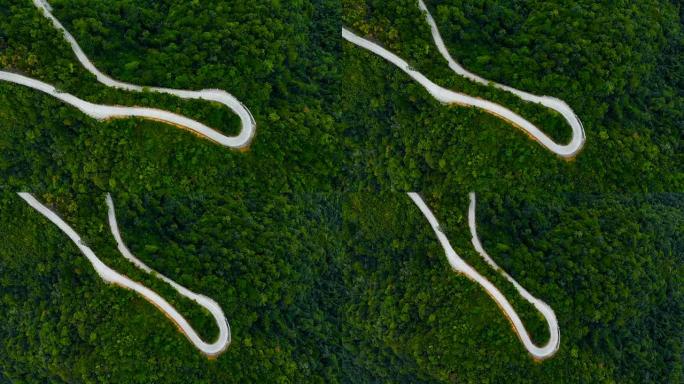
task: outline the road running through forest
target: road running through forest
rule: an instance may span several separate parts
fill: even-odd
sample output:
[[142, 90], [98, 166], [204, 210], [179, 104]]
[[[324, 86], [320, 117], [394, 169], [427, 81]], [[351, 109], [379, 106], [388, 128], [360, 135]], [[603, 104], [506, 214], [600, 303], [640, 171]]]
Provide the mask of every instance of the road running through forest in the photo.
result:
[[452, 268], [483, 287], [486, 292], [498, 305], [512, 325], [515, 332], [529, 353], [537, 360], [541, 360], [551, 357], [558, 351], [560, 344], [560, 333], [557, 320], [554, 311], [544, 302], [533, 296], [506, 272], [502, 270], [486, 252], [482, 246], [476, 231], [476, 200], [474, 192], [470, 194], [470, 203], [468, 215], [468, 221], [472, 237], [471, 241], [475, 249], [485, 260], [491, 266], [513, 284], [522, 297], [533, 305], [544, 317], [548, 325], [550, 336], [548, 342], [542, 347], [536, 346], [532, 341], [522, 321], [505, 296], [485, 277], [480, 274], [460, 257], [452, 247], [446, 235], [442, 230], [437, 219], [418, 193], [410, 192], [409, 196], [427, 219], [438, 239]]
[[228, 136], [197, 121], [178, 114], [154, 108], [116, 106], [96, 104], [88, 102], [68, 93], [64, 93], [47, 83], [11, 72], [0, 71], [0, 81], [5, 81], [29, 87], [41, 91], [77, 108], [90, 117], [99, 120], [136, 117], [163, 122], [172, 125], [189, 130], [205, 138], [227, 147], [237, 149], [245, 148], [249, 146], [256, 132], [256, 123], [251, 113], [240, 101], [230, 94], [222, 90], [216, 89], [206, 89], [197, 91], [173, 89], [160, 87], [145, 87], [118, 81], [111, 78], [97, 69], [80, 47], [75, 39], [51, 13], [51, 8], [48, 2], [44, 0], [33, 0], [34, 5], [38, 8], [45, 17], [52, 21], [54, 27], [62, 33], [65, 39], [70, 45], [79, 62], [103, 84], [109, 87], [134, 92], [142, 92], [146, 91], [173, 95], [185, 99], [195, 99], [211, 101], [221, 103], [237, 114], [241, 121], [241, 130], [237, 136]]
[[225, 351], [231, 342], [231, 333], [229, 324], [220, 306], [213, 300], [203, 295], [197, 294], [178, 284], [167, 277], [153, 270], [133, 255], [125, 245], [119, 231], [112, 198], [107, 193], [108, 218], [111, 232], [115, 239], [119, 250], [124, 257], [145, 272], [161, 279], [170, 285], [181, 295], [195, 302], [209, 311], [214, 318], [219, 329], [219, 334], [216, 341], [212, 343], [205, 343], [184, 317], [169, 303], [155, 292], [104, 264], [96, 255], [83, 241], [76, 231], [60, 218], [57, 214], [41, 203], [31, 193], [19, 193], [20, 197], [64, 232], [77, 246], [90, 262], [99, 276], [107, 283], [112, 283], [135, 292], [154, 305], [176, 324], [179, 329], [195, 347], [208, 357], [216, 357]]
[[568, 105], [560, 99], [547, 96], [538, 96], [504, 85], [492, 82], [469, 72], [457, 63], [450, 55], [445, 45], [435, 22], [423, 1], [419, 0], [417, 5], [425, 14], [426, 20], [430, 26], [433, 39], [440, 53], [447, 61], [449, 66], [455, 73], [472, 81], [507, 91], [528, 102], [537, 103], [560, 113], [572, 129], [572, 138], [568, 144], [558, 144], [532, 123], [511, 110], [499, 104], [486, 100], [450, 90], [442, 87], [433, 82], [420, 72], [415, 70], [403, 59], [378, 44], [357, 35], [345, 27], [342, 28], [342, 35], [344, 39], [385, 59], [401, 69], [428, 91], [432, 97], [444, 104], [452, 104], [478, 108], [504, 120], [521, 129], [547, 149], [560, 157], [568, 160], [574, 158], [581, 150], [586, 140], [584, 129], [580, 120]]

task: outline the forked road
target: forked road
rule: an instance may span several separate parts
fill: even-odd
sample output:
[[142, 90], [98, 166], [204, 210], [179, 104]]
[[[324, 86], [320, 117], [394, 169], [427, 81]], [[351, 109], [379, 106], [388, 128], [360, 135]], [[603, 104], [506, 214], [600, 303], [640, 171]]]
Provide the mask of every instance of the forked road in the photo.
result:
[[238, 149], [248, 147], [254, 136], [256, 129], [256, 122], [248, 109], [232, 95], [222, 90], [216, 89], [208, 89], [196, 91], [174, 89], [158, 87], [144, 87], [115, 80], [111, 78], [97, 69], [80, 47], [75, 39], [51, 13], [51, 8], [48, 2], [44, 0], [33, 0], [34, 4], [42, 13], [45, 17], [52, 21], [54, 27], [62, 33], [79, 61], [89, 72], [96, 76], [97, 80], [108, 87], [135, 92], [141, 92], [146, 91], [169, 94], [185, 99], [197, 99], [217, 102], [223, 104], [237, 114], [241, 121], [241, 130], [237, 136], [227, 136], [216, 130], [200, 122], [172, 112], [154, 108], [132, 107], [105, 105], [96, 104], [88, 102], [68, 93], [61, 92], [51, 85], [35, 79], [6, 71], [0, 71], [0, 80], [25, 86], [41, 91], [77, 108], [87, 115], [98, 120], [136, 117], [159, 121], [189, 130], [205, 138], [227, 147]]
[[219, 334], [216, 341], [209, 343], [203, 341], [184, 317], [169, 303], [155, 292], [104, 264], [96, 255], [82, 240], [76, 231], [65, 222], [54, 212], [40, 202], [29, 193], [19, 193], [20, 197], [25, 200], [28, 204], [52, 222], [72, 240], [93, 266], [97, 274], [107, 283], [112, 283], [133, 291], [137, 293], [154, 305], [176, 324], [180, 330], [196, 348], [209, 357], [214, 357], [225, 351], [231, 342], [231, 331], [227, 320], [220, 306], [213, 300], [203, 295], [197, 294], [182, 286], [165, 276], [153, 270], [135, 257], [124, 244], [118, 228], [113, 202], [110, 195], [107, 195], [108, 217], [111, 232], [115, 239], [119, 250], [125, 258], [147, 273], [159, 278], [169, 284], [181, 295], [195, 302], [209, 311], [214, 318], [219, 330]]

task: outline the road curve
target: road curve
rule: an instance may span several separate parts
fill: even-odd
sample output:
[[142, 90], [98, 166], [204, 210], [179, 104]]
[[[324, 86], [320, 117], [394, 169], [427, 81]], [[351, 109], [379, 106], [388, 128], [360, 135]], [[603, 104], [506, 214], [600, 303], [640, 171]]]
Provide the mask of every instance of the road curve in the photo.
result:
[[40, 90], [76, 107], [93, 118], [100, 120], [115, 118], [139, 117], [147, 119], [160, 121], [192, 131], [223, 146], [238, 149], [248, 147], [254, 136], [256, 129], [256, 122], [248, 109], [232, 95], [222, 90], [216, 89], [206, 89], [197, 91], [173, 89], [158, 87], [144, 87], [115, 80], [98, 70], [79, 46], [75, 39], [51, 13], [51, 8], [48, 2], [44, 0], [33, 0], [34, 5], [41, 10], [43, 15], [52, 21], [54, 27], [61, 31], [81, 64], [96, 77], [99, 82], [109, 87], [128, 91], [139, 92], [146, 91], [169, 94], [185, 99], [197, 99], [218, 102], [230, 108], [241, 119], [241, 130], [237, 136], [227, 136], [195, 120], [173, 113], [158, 109], [101, 105], [86, 102], [72, 95], [61, 93], [52, 86], [34, 79], [4, 71], [0, 71], [0, 79]]
[[516, 89], [512, 87], [485, 79], [469, 71], [456, 62], [451, 56], [444, 42], [434, 19], [425, 4], [423, 0], [418, 0], [419, 9], [424, 12], [427, 22], [431, 28], [431, 32], [434, 42], [440, 53], [447, 61], [450, 68], [457, 74], [479, 84], [488, 85], [511, 93], [517, 96], [522, 100], [542, 105], [561, 114], [571, 128], [572, 132], [572, 137], [570, 143], [563, 145], [557, 144], [545, 135], [539, 138], [534, 136], [536, 140], [540, 141], [543, 145], [562, 157], [573, 157], [581, 150], [586, 140], [584, 129], [580, 120], [571, 108], [563, 101], [557, 98], [546, 96], [540, 96]]
[[109, 119], [137, 117], [163, 122], [190, 130], [205, 138], [226, 146], [233, 147], [234, 140], [211, 128], [201, 123], [178, 114], [154, 108], [117, 106], [96, 104], [85, 101], [71, 94], [60, 91], [53, 86], [38, 80], [14, 73], [4, 71], [0, 71], [0, 81], [5, 81], [29, 87], [38, 90], [54, 97], [65, 103], [75, 107], [85, 114], [97, 120], [105, 120]]
[[[470, 201], [468, 215], [468, 222], [470, 231], [472, 236], [471, 241], [475, 249], [492, 268], [511, 282], [521, 296], [535, 307], [543, 316], [546, 320], [550, 336], [549, 341], [542, 347], [538, 347], [532, 343], [524, 327], [520, 328], [516, 327], [516, 331], [530, 353], [537, 358], [544, 358], [549, 357], [556, 353], [560, 345], [560, 331], [555, 313], [549, 305], [532, 295], [496, 263], [487, 253], [481, 243], [477, 233], [476, 220], [476, 196], [474, 192], [469, 193]], [[520, 336], [520, 332], [523, 332], [524, 337]]]
[[558, 144], [532, 123], [511, 110], [496, 103], [447, 89], [436, 84], [421, 73], [412, 68], [406, 61], [378, 44], [361, 37], [344, 27], [342, 29], [342, 35], [344, 39], [385, 59], [401, 69], [428, 91], [432, 97], [444, 104], [453, 104], [481, 109], [508, 122], [521, 129], [547, 149], [564, 159], [572, 159], [580, 152], [586, 140], [584, 130], [581, 122], [567, 104], [558, 99], [546, 96], [538, 96], [497, 83], [493, 83], [466, 70], [462, 67], [450, 56], [433, 19], [422, 0], [419, 0], [418, 4], [421, 10], [425, 12], [426, 19], [431, 28], [433, 38], [441, 54], [448, 62], [451, 69], [457, 74], [475, 82], [505, 90], [512, 93], [526, 101], [540, 104], [560, 113], [570, 126], [572, 130], [572, 138], [568, 144]]
[[31, 193], [19, 193], [20, 197], [64, 232], [77, 246], [90, 262], [99, 276], [107, 283], [112, 283], [134, 291], [154, 305], [176, 324], [181, 331], [195, 347], [208, 357], [215, 357], [224, 352], [231, 342], [231, 334], [229, 325], [221, 308], [216, 302], [205, 296], [197, 294], [178, 284], [153, 270], [132, 255], [123, 242], [116, 221], [113, 202], [110, 195], [107, 195], [108, 215], [111, 231], [123, 256], [144, 271], [158, 277], [169, 284], [182, 295], [194, 301], [209, 311], [215, 319], [219, 330], [219, 335], [216, 341], [212, 343], [207, 343], [202, 340], [184, 317], [170, 304], [155, 292], [112, 269], [101, 261], [89, 247], [85, 244], [77, 233], [55, 213], [41, 203]]
[[469, 213], [469, 224], [473, 238], [472, 242], [475, 248], [486, 261], [513, 284], [521, 295], [543, 314], [549, 327], [550, 333], [549, 341], [542, 347], [536, 346], [532, 341], [525, 327], [517, 313], [502, 293], [487, 279], [468, 264], [455, 252], [446, 235], [440, 227], [437, 219], [418, 193], [412, 192], [408, 194], [412, 201], [416, 204], [428, 221], [436, 235], [445, 252], [447, 259], [454, 270], [464, 275], [473, 281], [481, 285], [489, 296], [493, 299], [502, 310], [512, 325], [515, 332], [529, 353], [537, 360], [542, 360], [553, 356], [557, 351], [560, 345], [560, 333], [554, 311], [547, 304], [531, 295], [495, 263], [483, 249], [477, 236], [475, 224], [475, 196], [472, 192]]

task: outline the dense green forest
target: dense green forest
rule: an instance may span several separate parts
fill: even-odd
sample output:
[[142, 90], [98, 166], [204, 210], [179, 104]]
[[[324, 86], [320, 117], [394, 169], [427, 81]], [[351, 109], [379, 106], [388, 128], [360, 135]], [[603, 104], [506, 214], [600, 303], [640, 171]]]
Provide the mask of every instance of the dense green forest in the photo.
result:
[[[338, 212], [325, 199], [266, 195], [207, 196], [198, 194], [176, 198], [163, 195], [114, 195], [120, 225], [127, 244], [141, 259], [190, 288], [216, 299], [227, 314], [234, 336], [230, 349], [216, 361], [209, 361], [195, 349], [158, 310], [134, 294], [120, 288], [103, 284], [88, 262], [60, 231], [13, 194], [4, 194], [0, 213], [3, 229], [1, 258], [2, 312], [0, 373], [17, 382], [178, 382], [300, 382], [313, 375], [336, 377], [342, 370], [334, 361], [345, 357], [333, 349], [338, 343], [329, 341], [321, 347], [320, 341], [336, 335], [318, 298], [333, 290], [333, 282], [319, 278], [327, 274], [335, 239], [325, 221], [330, 219], [326, 211]], [[122, 259], [109, 232], [103, 194], [66, 196], [44, 195], [42, 199], [57, 209], [105, 262], [147, 285], [153, 280], [138, 273]], [[213, 333], [213, 322], [201, 313], [189, 313], [193, 325], [204, 328], [207, 335]]]
[[[450, 272], [442, 251], [429, 227], [420, 225], [425, 220], [407, 198], [377, 196], [357, 199], [345, 212], [349, 234], [354, 240], [350, 253], [355, 268], [346, 278], [356, 296], [345, 309], [354, 336], [363, 347], [383, 345], [370, 355], [359, 346], [356, 352], [365, 356], [364, 366], [389, 382], [397, 374], [416, 374], [423, 381], [472, 382], [679, 382], [682, 378], [682, 332], [684, 304], [682, 293], [682, 196], [669, 194], [640, 196], [590, 195], [570, 195], [550, 199], [493, 193], [481, 195], [478, 211], [479, 232], [487, 250], [531, 292], [543, 292], [544, 300], [554, 308], [560, 322], [562, 347], [555, 357], [541, 363], [534, 363], [520, 344], [500, 311], [476, 284]], [[472, 250], [465, 217], [467, 198], [438, 198], [426, 195], [460, 255], [495, 282], [495, 275]], [[544, 342], [548, 335], [543, 327], [532, 336]], [[499, 287], [506, 288], [506, 282], [496, 281]]]
[[[582, 120], [588, 139], [582, 152], [572, 161], [562, 160], [507, 123], [478, 110], [441, 105], [399, 68], [339, 37], [342, 25], [392, 50], [439, 85], [499, 103], [523, 115], [561, 143], [571, 132], [560, 116], [489, 86], [476, 85], [453, 74], [433, 44], [429, 29], [414, 0], [214, 1], [52, 0], [53, 11], [99, 69], [117, 79], [136, 84], [187, 89], [220, 88], [236, 96], [255, 116], [258, 133], [247, 151], [232, 151], [166, 124], [135, 119], [98, 122], [45, 94], [0, 81], [0, 383], [242, 383], [246, 382], [437, 383], [527, 382], [676, 383], [684, 382], [684, 31], [684, 10], [677, 0], [597, 1], [425, 0], [453, 57], [467, 69], [491, 80], [566, 101]], [[194, 118], [231, 135], [240, 127], [238, 118], [221, 105], [144, 92], [137, 94], [105, 87], [80, 65], [67, 43], [29, 0], [0, 0], [0, 69], [34, 77], [91, 102], [164, 108]], [[106, 222], [105, 192], [112, 192], [123, 237], [133, 253], [153, 268], [221, 304], [232, 329], [232, 345], [214, 361], [199, 353], [161, 312], [134, 293], [104, 283], [76, 247], [59, 229], [19, 199], [16, 191], [31, 191], [73, 226], [106, 264], [162, 294], [209, 340], [218, 333], [211, 315], [158, 280], [141, 272], [121, 257]], [[549, 337], [544, 319], [472, 250], [467, 222], [468, 191], [478, 192], [477, 227], [485, 248], [502, 268], [554, 309], [560, 325], [561, 347], [556, 356], [542, 362], [533, 361], [494, 302], [479, 286], [452, 271], [434, 234], [405, 191], [420, 191], [460, 256], [504, 292], [539, 345]]]
[[[554, 96], [567, 102], [582, 120], [587, 134], [586, 146], [573, 163], [565, 163], [507, 123], [478, 110], [440, 105], [420, 86], [399, 69], [371, 53], [345, 42], [342, 107], [345, 112], [345, 137], [351, 152], [347, 167], [354, 169], [345, 180], [357, 190], [452, 190], [461, 184], [473, 190], [570, 191], [682, 191], [684, 176], [682, 149], [684, 59], [682, 25], [679, 5], [667, 0], [646, 0], [627, 6], [625, 2], [574, 1], [571, 7], [560, 1], [535, 1], [519, 2], [484, 0], [426, 1], [454, 58], [476, 74], [532, 93]], [[429, 28], [414, 0], [378, 1], [344, 0], [344, 25], [392, 50], [440, 85], [496, 101], [516, 110], [516, 102], [503, 91], [480, 89], [453, 74], [434, 46]], [[520, 112], [549, 132], [569, 136], [569, 129], [563, 122]]]
[[[328, 181], [338, 170], [332, 166], [341, 155], [337, 152], [333, 108], [338, 105], [339, 61], [339, 7], [332, 1], [282, 3], [257, 1], [212, 1], [212, 8], [188, 1], [52, 1], [53, 11], [99, 68], [117, 79], [137, 84], [195, 89], [220, 88], [233, 94], [250, 109], [258, 124], [255, 140], [247, 153], [231, 151], [166, 124], [132, 119], [99, 123], [79, 111], [35, 90], [0, 81], [0, 167], [5, 185], [16, 188], [92, 191], [120, 189], [132, 192], [163, 189], [178, 191], [248, 188], [263, 188], [278, 192], [331, 189]], [[181, 112], [231, 134], [238, 128], [238, 119], [224, 107], [202, 102], [190, 102], [159, 94], [138, 94], [106, 88], [81, 66], [63, 37], [29, 0], [1, 0], [0, 5], [0, 67], [42, 80], [91, 102], [159, 107]]]
[[[236, 194], [230, 196], [143, 194], [114, 196], [123, 237], [135, 255], [178, 282], [218, 300], [227, 314], [233, 333], [233, 342], [226, 353], [213, 362], [201, 356], [163, 315], [137, 295], [103, 283], [73, 244], [53, 225], [11, 193], [3, 193], [1, 204], [0, 280], [3, 288], [0, 310], [5, 319], [0, 326], [0, 373], [17, 382], [265, 382], [499, 382], [504, 380], [542, 382], [677, 382], [682, 380], [683, 267], [684, 194], [615, 195], [569, 195], [547, 198], [489, 193], [479, 196], [478, 218], [480, 235], [493, 256], [530, 291], [539, 293], [555, 310], [560, 322], [562, 347], [554, 359], [535, 364], [516, 338], [504, 316], [476, 284], [452, 272], [426, 220], [404, 194], [326, 194], [304, 195]], [[107, 225], [104, 195], [42, 195], [41, 199], [59, 211], [106, 263], [163, 293], [209, 338], [215, 330], [211, 318], [136, 270], [119, 256]], [[507, 286], [473, 254], [464, 217], [467, 201], [462, 196], [440, 197], [425, 195], [460, 254], [506, 291]], [[531, 327], [535, 339], [546, 340], [546, 327]], [[532, 324], [535, 311], [514, 303]]]

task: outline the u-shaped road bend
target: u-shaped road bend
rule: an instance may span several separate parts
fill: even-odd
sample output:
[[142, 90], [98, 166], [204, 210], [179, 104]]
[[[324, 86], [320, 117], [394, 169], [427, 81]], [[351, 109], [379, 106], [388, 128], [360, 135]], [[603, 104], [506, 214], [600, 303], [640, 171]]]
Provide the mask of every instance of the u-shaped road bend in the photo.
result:
[[34, 5], [40, 10], [43, 15], [51, 21], [54, 27], [62, 33], [65, 39], [70, 45], [79, 62], [103, 84], [109, 87], [134, 92], [148, 91], [173, 95], [185, 99], [197, 99], [217, 102], [223, 104], [237, 114], [241, 122], [241, 130], [237, 136], [228, 136], [200, 122], [175, 113], [155, 108], [131, 107], [95, 104], [88, 102], [68, 93], [61, 92], [51, 85], [44, 82], [14, 73], [0, 70], [0, 81], [5, 81], [25, 86], [41, 91], [77, 108], [90, 117], [99, 120], [136, 117], [163, 122], [172, 125], [189, 130], [205, 138], [227, 147], [237, 149], [247, 148], [251, 142], [256, 132], [256, 123], [250, 111], [237, 98], [225, 91], [217, 89], [191, 90], [183, 90], [159, 87], [145, 87], [115, 80], [100, 71], [90, 60], [73, 37], [52, 13], [49, 3], [45, 0], [33, 0]]
[[99, 276], [107, 283], [112, 283], [135, 292], [154, 305], [177, 325], [179, 329], [195, 347], [208, 357], [216, 357], [225, 351], [231, 343], [231, 333], [229, 324], [220, 306], [213, 300], [203, 295], [197, 294], [182, 286], [165, 276], [153, 270], [133, 255], [125, 245], [120, 234], [116, 220], [113, 202], [110, 195], [107, 195], [108, 217], [111, 231], [117, 243], [118, 249], [126, 259], [145, 272], [161, 279], [170, 285], [181, 295], [195, 302], [206, 309], [212, 314], [219, 329], [219, 335], [213, 343], [204, 342], [194, 329], [182, 315], [169, 303], [162, 297], [155, 292], [106, 265], [96, 255], [82, 240], [76, 231], [65, 222], [54, 212], [40, 202], [31, 193], [19, 193], [19, 196], [23, 199], [32, 207], [53, 223], [72, 240], [89, 261]]
[[525, 101], [539, 104], [555, 111], [562, 115], [572, 130], [572, 137], [569, 143], [565, 144], [557, 143], [531, 122], [509, 109], [499, 104], [486, 100], [450, 90], [436, 84], [420, 72], [411, 67], [405, 60], [376, 43], [357, 35], [347, 28], [342, 27], [342, 37], [346, 40], [379, 56], [398, 67], [425, 88], [432, 97], [444, 104], [453, 104], [481, 109], [508, 122], [522, 130], [548, 150], [567, 160], [574, 158], [583, 148], [586, 138], [582, 123], [573, 111], [566, 103], [559, 99], [547, 96], [539, 96], [504, 85], [487, 80], [468, 71], [457, 63], [449, 53], [432, 16], [422, 0], [418, 0], [418, 6], [425, 15], [427, 22], [430, 26], [433, 39], [440, 53], [448, 63], [449, 67], [457, 74], [477, 83], [493, 86], [511, 93]]
[[507, 299], [487, 278], [483, 276], [461, 258], [452, 247], [446, 235], [442, 230], [437, 219], [418, 193], [410, 192], [409, 196], [427, 219], [438, 239], [452, 268], [456, 271], [463, 274], [468, 278], [482, 286], [487, 294], [495, 301], [510, 322], [516, 334], [529, 353], [537, 360], [542, 360], [551, 357], [558, 351], [560, 344], [560, 333], [556, 316], [554, 312], [549, 305], [533, 296], [506, 272], [502, 270], [486, 252], [482, 246], [476, 232], [475, 209], [476, 202], [474, 193], [470, 194], [469, 216], [468, 220], [472, 238], [472, 243], [477, 252], [482, 256], [489, 265], [511, 282], [522, 297], [533, 305], [544, 317], [548, 325], [550, 337], [547, 343], [541, 347], [536, 345], [531, 339], [520, 317]]

